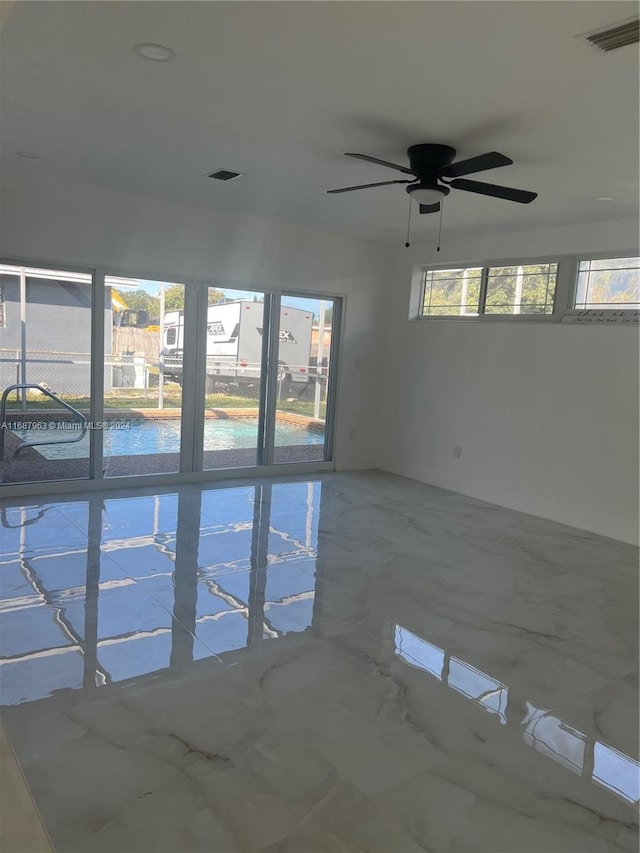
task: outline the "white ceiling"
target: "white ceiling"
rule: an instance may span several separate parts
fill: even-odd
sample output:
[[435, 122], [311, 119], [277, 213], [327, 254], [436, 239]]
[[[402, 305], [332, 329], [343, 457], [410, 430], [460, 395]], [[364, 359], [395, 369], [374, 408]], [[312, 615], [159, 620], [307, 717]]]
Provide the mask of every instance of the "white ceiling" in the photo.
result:
[[[405, 227], [409, 201], [402, 186], [383, 187], [349, 195], [327, 196], [325, 189], [400, 177], [399, 173], [342, 156], [344, 151], [357, 151], [402, 163], [408, 144], [439, 141], [458, 148], [458, 159], [497, 149], [516, 161], [513, 166], [478, 175], [478, 179], [537, 191], [540, 197], [528, 207], [453, 190], [446, 205], [445, 229], [491, 231], [626, 217], [638, 213], [638, 50], [633, 46], [605, 55], [575, 36], [637, 14], [636, 2], [449, 2], [3, 2], [1, 88], [2, 168], [5, 172], [86, 182], [137, 194], [157, 196], [224, 212], [276, 216], [374, 239], [399, 239], [383, 229]], [[169, 45], [178, 56], [170, 63], [145, 62], [131, 52], [139, 41]], [[223, 185], [203, 176], [220, 167], [246, 172], [246, 177]], [[414, 217], [416, 231], [435, 232], [437, 216]], [[43, 159], [26, 160], [15, 157], [14, 150], [36, 150]], [[593, 201], [596, 195], [616, 196], [607, 204]]]

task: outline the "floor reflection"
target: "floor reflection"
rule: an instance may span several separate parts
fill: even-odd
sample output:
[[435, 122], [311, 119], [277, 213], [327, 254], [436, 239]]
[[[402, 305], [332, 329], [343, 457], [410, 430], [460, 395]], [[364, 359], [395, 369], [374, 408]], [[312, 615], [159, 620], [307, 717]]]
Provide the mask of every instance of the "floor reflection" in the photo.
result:
[[[540, 849], [577, 853], [637, 849], [637, 678], [632, 671], [635, 571], [619, 545], [516, 516], [494, 525], [491, 536], [477, 533], [490, 511], [461, 498], [379, 474], [319, 474], [314, 481], [246, 482], [206, 489], [187, 484], [161, 494], [125, 491], [9, 508], [0, 517], [0, 715], [57, 851], [167, 850], [425, 850], [523, 853]], [[542, 557], [523, 565], [523, 538], [530, 556], [546, 542], [561, 566]]]
[[317, 543], [321, 487], [317, 481], [282, 485], [263, 484], [224, 490], [181, 490], [179, 494], [102, 499], [4, 509], [1, 518], [0, 608], [1, 612], [0, 705], [13, 705], [45, 698], [62, 689], [94, 688], [216, 657], [225, 662], [229, 653], [311, 628], [314, 616]]
[[[515, 722], [523, 728], [523, 740], [537, 751], [559, 763], [568, 769], [611, 791], [630, 803], [636, 803], [640, 797], [640, 763], [617, 750], [573, 728], [553, 714], [526, 701], [526, 715]], [[508, 687], [500, 682], [401, 626], [395, 625], [395, 654], [407, 664], [421, 670], [475, 702], [484, 710], [495, 716], [501, 724], [507, 724]]]

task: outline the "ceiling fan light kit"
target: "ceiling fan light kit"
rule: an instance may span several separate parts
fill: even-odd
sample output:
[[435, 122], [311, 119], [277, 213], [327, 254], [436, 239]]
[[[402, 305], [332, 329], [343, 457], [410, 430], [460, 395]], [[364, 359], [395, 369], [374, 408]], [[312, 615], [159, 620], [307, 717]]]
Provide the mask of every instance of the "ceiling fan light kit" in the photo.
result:
[[437, 204], [450, 193], [449, 187], [442, 185], [438, 186], [437, 184], [424, 181], [407, 186], [406, 189], [412, 199], [421, 205], [430, 205]]

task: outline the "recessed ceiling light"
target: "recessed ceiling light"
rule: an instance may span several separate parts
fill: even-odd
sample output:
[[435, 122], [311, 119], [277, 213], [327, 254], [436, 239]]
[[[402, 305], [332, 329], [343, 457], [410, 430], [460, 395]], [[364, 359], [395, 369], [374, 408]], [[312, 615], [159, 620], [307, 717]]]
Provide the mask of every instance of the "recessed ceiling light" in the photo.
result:
[[41, 155], [35, 152], [23, 150], [15, 152], [16, 156], [20, 157], [24, 159], [40, 159]]
[[596, 199], [594, 200], [601, 202], [609, 202], [614, 200], [614, 197], [610, 196], [599, 196], [594, 198]]
[[162, 45], [154, 43], [139, 43], [134, 46], [132, 51], [142, 58], [150, 61], [163, 62], [169, 61], [174, 59], [176, 55], [172, 49]]

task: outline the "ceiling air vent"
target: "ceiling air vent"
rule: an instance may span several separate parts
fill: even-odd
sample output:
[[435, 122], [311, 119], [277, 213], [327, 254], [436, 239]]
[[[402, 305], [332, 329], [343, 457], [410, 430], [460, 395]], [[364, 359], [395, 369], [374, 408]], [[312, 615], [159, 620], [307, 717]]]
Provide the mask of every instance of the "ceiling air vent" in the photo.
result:
[[208, 177], [216, 180], [223, 181], [228, 181], [239, 177], [245, 174], [235, 171], [220, 169], [209, 174]]
[[640, 20], [636, 18], [611, 28], [587, 35], [587, 41], [599, 49], [607, 52], [615, 50], [628, 45], [639, 43], [640, 27]]

